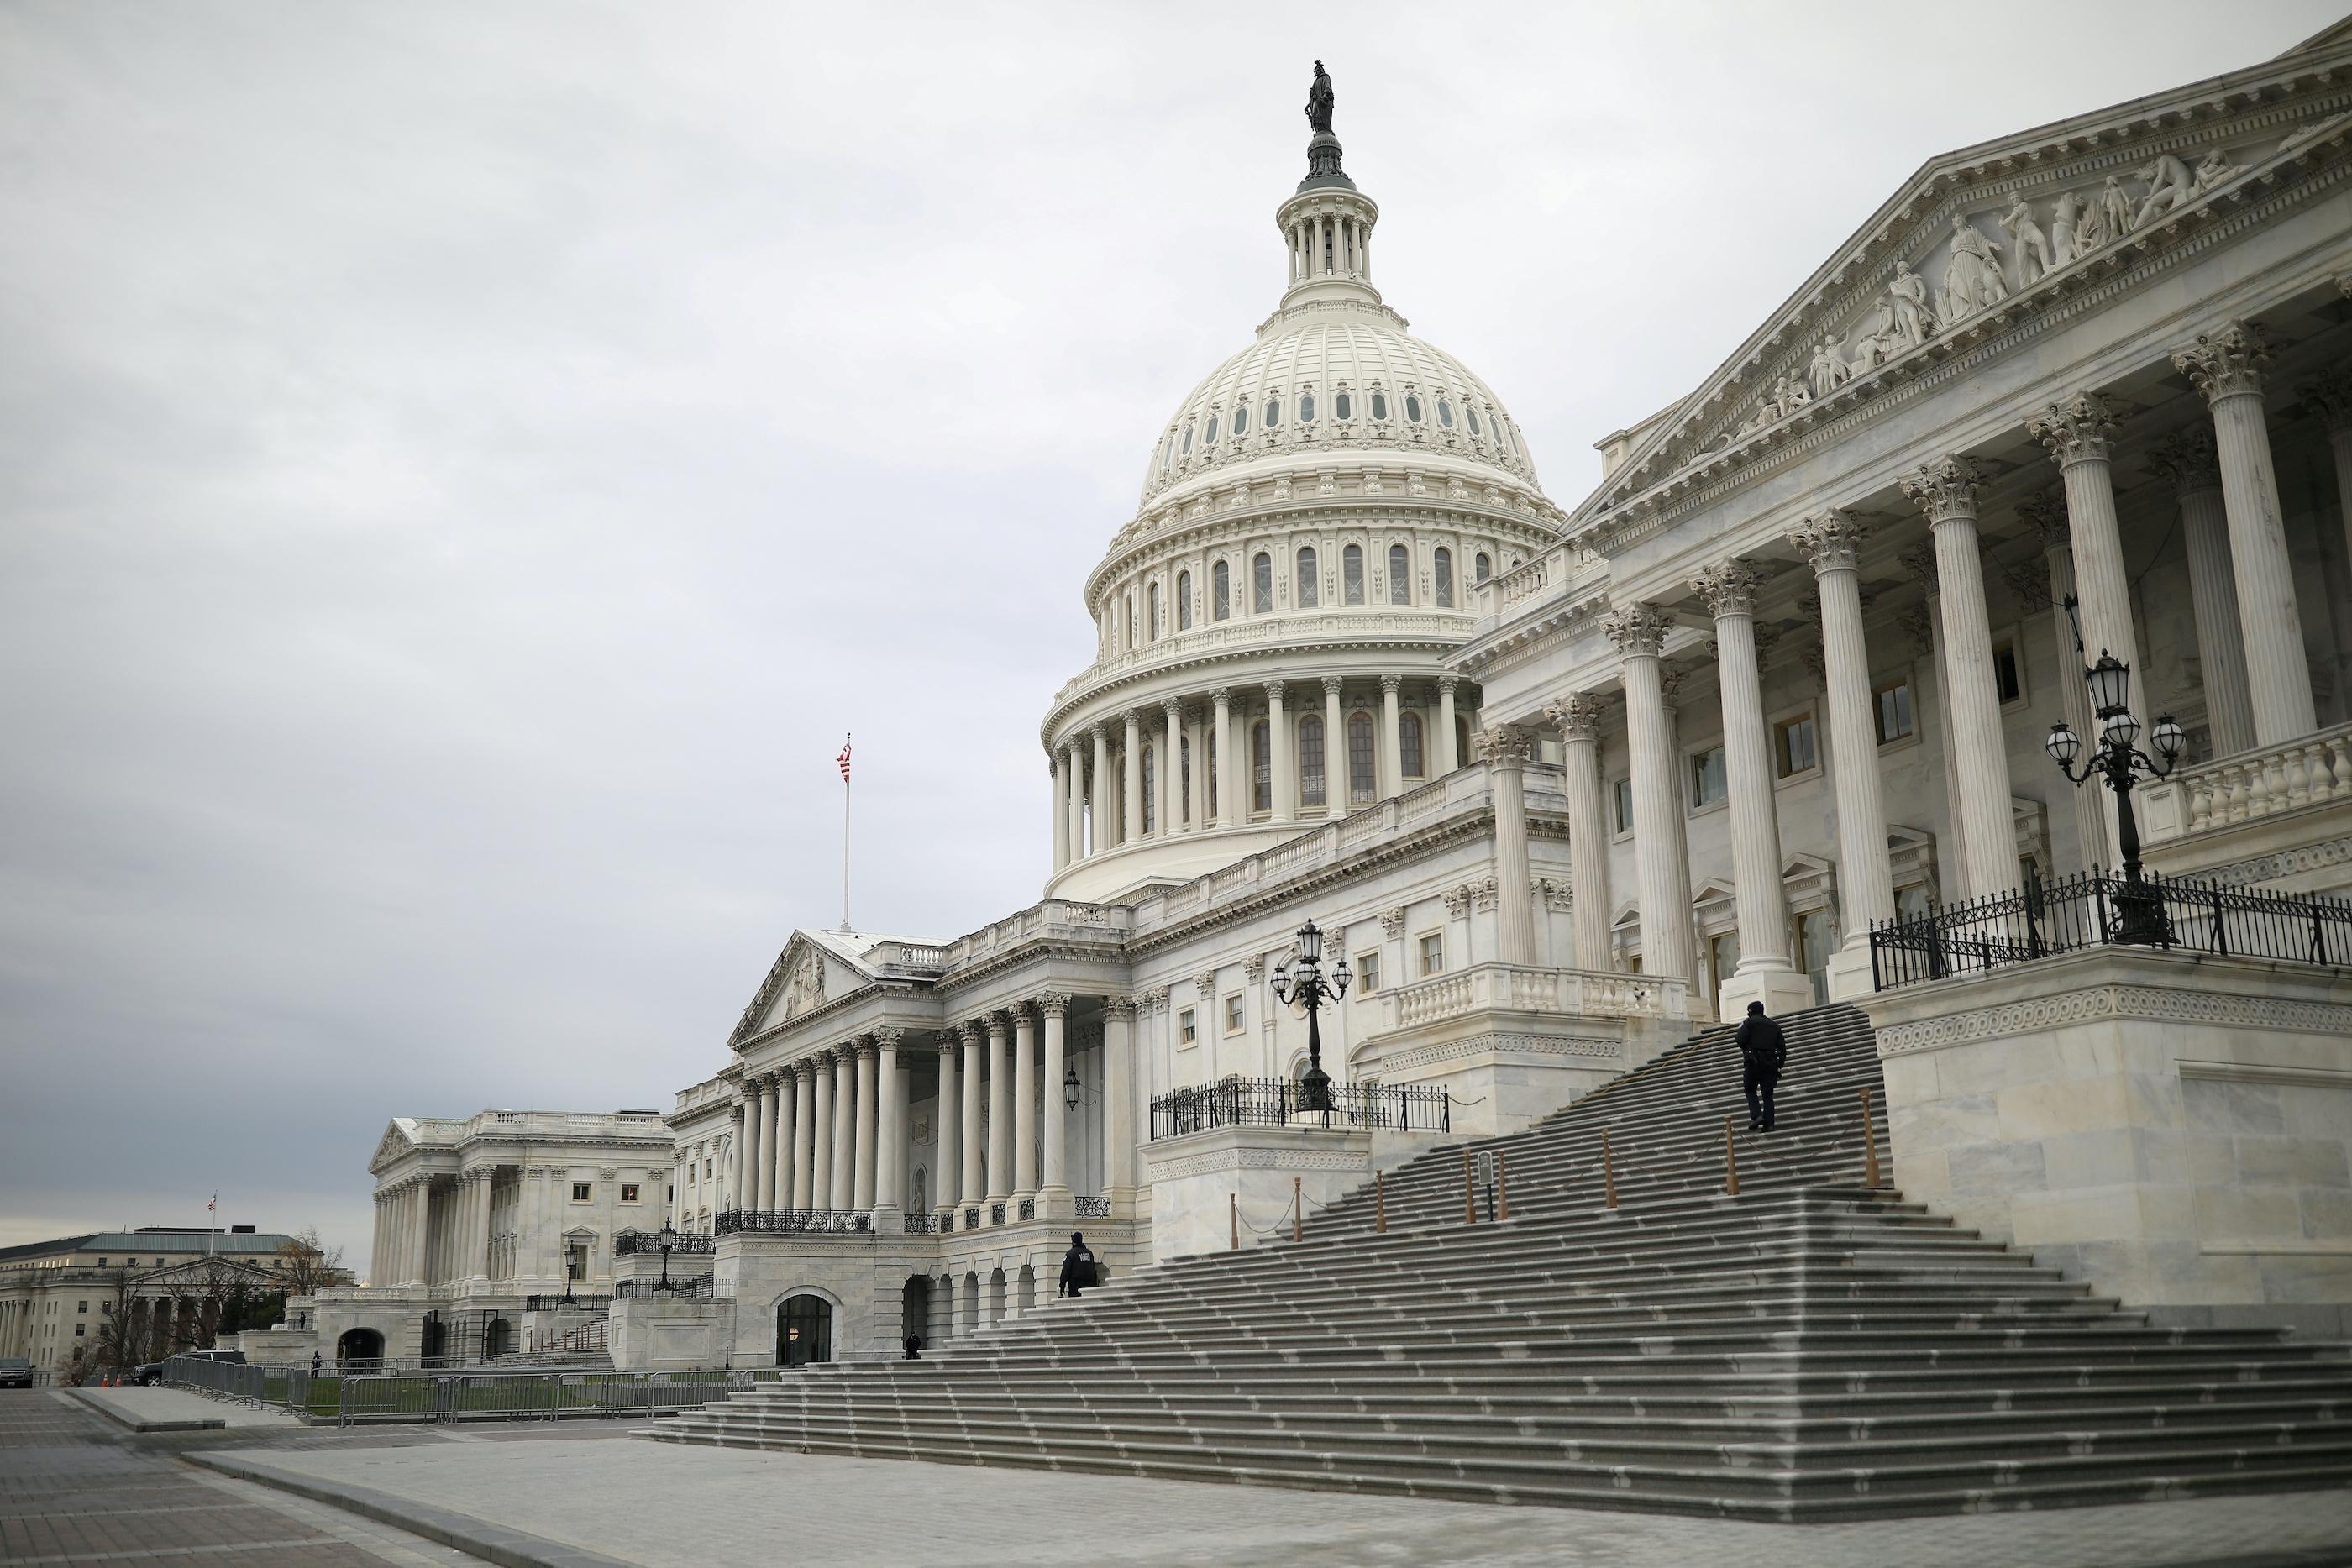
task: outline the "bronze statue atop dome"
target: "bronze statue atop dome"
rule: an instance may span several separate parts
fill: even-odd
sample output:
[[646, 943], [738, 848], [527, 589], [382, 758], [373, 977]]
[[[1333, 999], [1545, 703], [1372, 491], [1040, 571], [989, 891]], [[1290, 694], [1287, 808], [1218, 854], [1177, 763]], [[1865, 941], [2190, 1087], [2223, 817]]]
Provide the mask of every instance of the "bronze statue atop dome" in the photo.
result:
[[1319, 135], [1333, 135], [1332, 117], [1335, 99], [1331, 81], [1320, 59], [1314, 62], [1314, 76], [1305, 110], [1312, 131]]
[[1341, 169], [1342, 148], [1332, 129], [1335, 96], [1331, 79], [1318, 59], [1304, 111], [1313, 131], [1307, 148], [1309, 170], [1298, 187], [1299, 192], [1318, 188], [1354, 189], [1354, 183]]

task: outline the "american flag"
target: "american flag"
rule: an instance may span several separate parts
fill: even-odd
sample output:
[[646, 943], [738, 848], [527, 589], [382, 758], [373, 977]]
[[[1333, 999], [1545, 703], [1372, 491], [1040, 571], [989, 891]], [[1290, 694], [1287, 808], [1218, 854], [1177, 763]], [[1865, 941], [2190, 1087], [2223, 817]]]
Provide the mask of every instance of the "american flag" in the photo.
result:
[[849, 735], [845, 733], [844, 746], [836, 759], [843, 779], [845, 784], [849, 781], [851, 775], [851, 763], [852, 750]]
[[216, 1212], [217, 1195], [215, 1192], [206, 1205], [208, 1212]]

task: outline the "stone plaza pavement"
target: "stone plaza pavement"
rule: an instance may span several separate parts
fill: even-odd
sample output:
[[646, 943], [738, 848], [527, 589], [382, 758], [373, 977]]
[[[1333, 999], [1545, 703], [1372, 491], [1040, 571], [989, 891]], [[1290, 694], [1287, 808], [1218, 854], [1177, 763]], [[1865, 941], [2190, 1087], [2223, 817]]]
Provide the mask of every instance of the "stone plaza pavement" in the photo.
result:
[[2032, 1563], [2037, 1568], [2352, 1565], [2352, 1490], [1835, 1525], [1777, 1526], [1611, 1512], [1484, 1506], [1141, 1479], [590, 1440], [603, 1432], [515, 1442], [487, 1427], [459, 1430], [446, 1442], [401, 1447], [243, 1449], [236, 1457], [310, 1478], [404, 1498], [652, 1568], [773, 1564], [782, 1551], [802, 1563], [901, 1565], [950, 1554], [958, 1565], [1118, 1563], [1220, 1568], [1263, 1564], [1674, 1565], [1718, 1563], [1749, 1568], [1970, 1568]]

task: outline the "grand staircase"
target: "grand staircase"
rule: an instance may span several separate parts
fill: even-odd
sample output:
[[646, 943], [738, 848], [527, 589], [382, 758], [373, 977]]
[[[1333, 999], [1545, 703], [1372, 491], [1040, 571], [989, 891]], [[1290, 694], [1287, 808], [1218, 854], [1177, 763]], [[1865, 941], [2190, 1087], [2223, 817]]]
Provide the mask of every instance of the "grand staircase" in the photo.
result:
[[[1784, 1019], [1790, 1053], [1774, 1134], [1748, 1134], [1729, 1030], [1711, 1030], [1522, 1133], [1466, 1146], [1500, 1155], [1492, 1202], [1472, 1160], [1475, 1223], [1466, 1221], [1464, 1145], [1438, 1148], [1307, 1220], [1304, 1241], [1183, 1259], [959, 1342], [926, 1361], [830, 1364], [667, 1420], [646, 1436], [678, 1442], [1399, 1494], [1801, 1521], [2030, 1507], [2342, 1484], [2352, 1479], [2352, 1351], [2269, 1331], [2169, 1331], [1886, 1191], [1867, 1188], [1861, 1090], [1880, 1088], [1872, 1034], [1853, 1009], [1826, 1008]], [[1727, 1196], [1725, 1115], [1735, 1116], [1738, 1196]], [[1601, 1128], [1608, 1129], [1617, 1208], [1604, 1207]]]

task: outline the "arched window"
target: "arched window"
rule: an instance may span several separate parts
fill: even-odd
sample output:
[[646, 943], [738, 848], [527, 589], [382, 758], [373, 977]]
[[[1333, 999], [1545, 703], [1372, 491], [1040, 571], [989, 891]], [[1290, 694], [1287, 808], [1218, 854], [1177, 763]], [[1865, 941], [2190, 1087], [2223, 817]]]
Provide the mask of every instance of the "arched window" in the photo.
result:
[[1177, 611], [1177, 623], [1180, 631], [1191, 629], [1193, 614], [1192, 601], [1192, 586], [1189, 570], [1179, 573], [1176, 589]]
[[1507, 423], [1500, 414], [1489, 413], [1493, 422], [1496, 444], [1498, 449], [1507, 454], [1511, 453], [1512, 447]]
[[1469, 433], [1474, 436], [1481, 435], [1482, 432], [1475, 405], [1465, 404], [1465, 413]]
[[1314, 423], [1316, 416], [1316, 401], [1312, 391], [1301, 392], [1298, 401], [1298, 418], [1301, 423]]
[[1305, 806], [1324, 806], [1327, 802], [1324, 723], [1320, 715], [1307, 714], [1300, 718], [1298, 729], [1299, 775], [1301, 785], [1301, 804]]
[[1281, 402], [1278, 396], [1268, 396], [1265, 406], [1263, 423], [1265, 428], [1269, 431], [1278, 427], [1281, 420]]
[[1131, 592], [1127, 595], [1125, 602], [1125, 632], [1127, 647], [1131, 650], [1135, 645], [1137, 640], [1135, 599]]
[[1261, 719], [1253, 723], [1250, 733], [1252, 783], [1252, 808], [1253, 811], [1270, 812], [1272, 809], [1271, 766], [1271, 739], [1268, 721]]
[[1349, 716], [1347, 727], [1349, 763], [1349, 797], [1351, 805], [1370, 803], [1377, 799], [1373, 718], [1368, 712], [1359, 711]]
[[1229, 563], [1220, 560], [1213, 567], [1213, 619], [1219, 622], [1230, 617], [1232, 604]]
[[1193, 427], [1189, 421], [1183, 429], [1179, 455], [1189, 455], [1192, 444]]
[[1148, 836], [1156, 831], [1156, 789], [1155, 747], [1146, 744], [1141, 749], [1139, 767], [1141, 797], [1141, 831]]
[[1412, 423], [1421, 423], [1423, 416], [1422, 406], [1416, 392], [1407, 392], [1404, 400], [1405, 418]]
[[1190, 736], [1179, 734], [1179, 823], [1196, 821], [1192, 800], [1192, 743]]
[[1295, 601], [1299, 607], [1317, 607], [1319, 602], [1319, 585], [1317, 551], [1311, 547], [1303, 547], [1297, 551]]
[[1410, 558], [1408, 549], [1401, 543], [1390, 548], [1388, 564], [1389, 584], [1389, 601], [1391, 605], [1409, 605], [1412, 601], [1412, 589]]
[[1454, 414], [1449, 400], [1442, 396], [1435, 402], [1439, 425], [1444, 428], [1450, 429], [1454, 427]]
[[1207, 421], [1204, 435], [1204, 445], [1213, 446], [1218, 439], [1219, 428], [1219, 415], [1213, 411]]
[[1360, 605], [1365, 602], [1363, 551], [1360, 546], [1350, 543], [1343, 549], [1343, 600], [1346, 604]]
[[1232, 433], [1236, 438], [1245, 434], [1248, 427], [1249, 411], [1246, 402], [1238, 403], [1233, 415]]
[[1273, 571], [1270, 553], [1259, 552], [1255, 556], [1252, 565], [1252, 614], [1270, 614], [1274, 608]]
[[1457, 716], [1455, 722], [1456, 758], [1470, 758], [1473, 755], [1469, 720], [1466, 716]]
[[1376, 389], [1370, 393], [1370, 415], [1376, 421], [1385, 421], [1389, 416], [1387, 401], [1384, 392]]
[[1441, 607], [1452, 608], [1454, 604], [1452, 559], [1450, 549], [1440, 546], [1433, 552], [1433, 579], [1436, 603]]
[[1491, 575], [1491, 560], [1487, 552], [1480, 551], [1474, 556], [1474, 583], [1482, 583], [1487, 580]]
[[1148, 586], [1149, 636], [1154, 641], [1159, 640], [1164, 633], [1163, 608], [1160, 584], [1155, 581]]
[[1344, 422], [1352, 418], [1352, 401], [1349, 393], [1343, 390], [1334, 393], [1334, 412], [1335, 419]]
[[1417, 779], [1424, 777], [1423, 722], [1417, 714], [1408, 712], [1401, 715], [1399, 722], [1401, 772], [1404, 777]]

